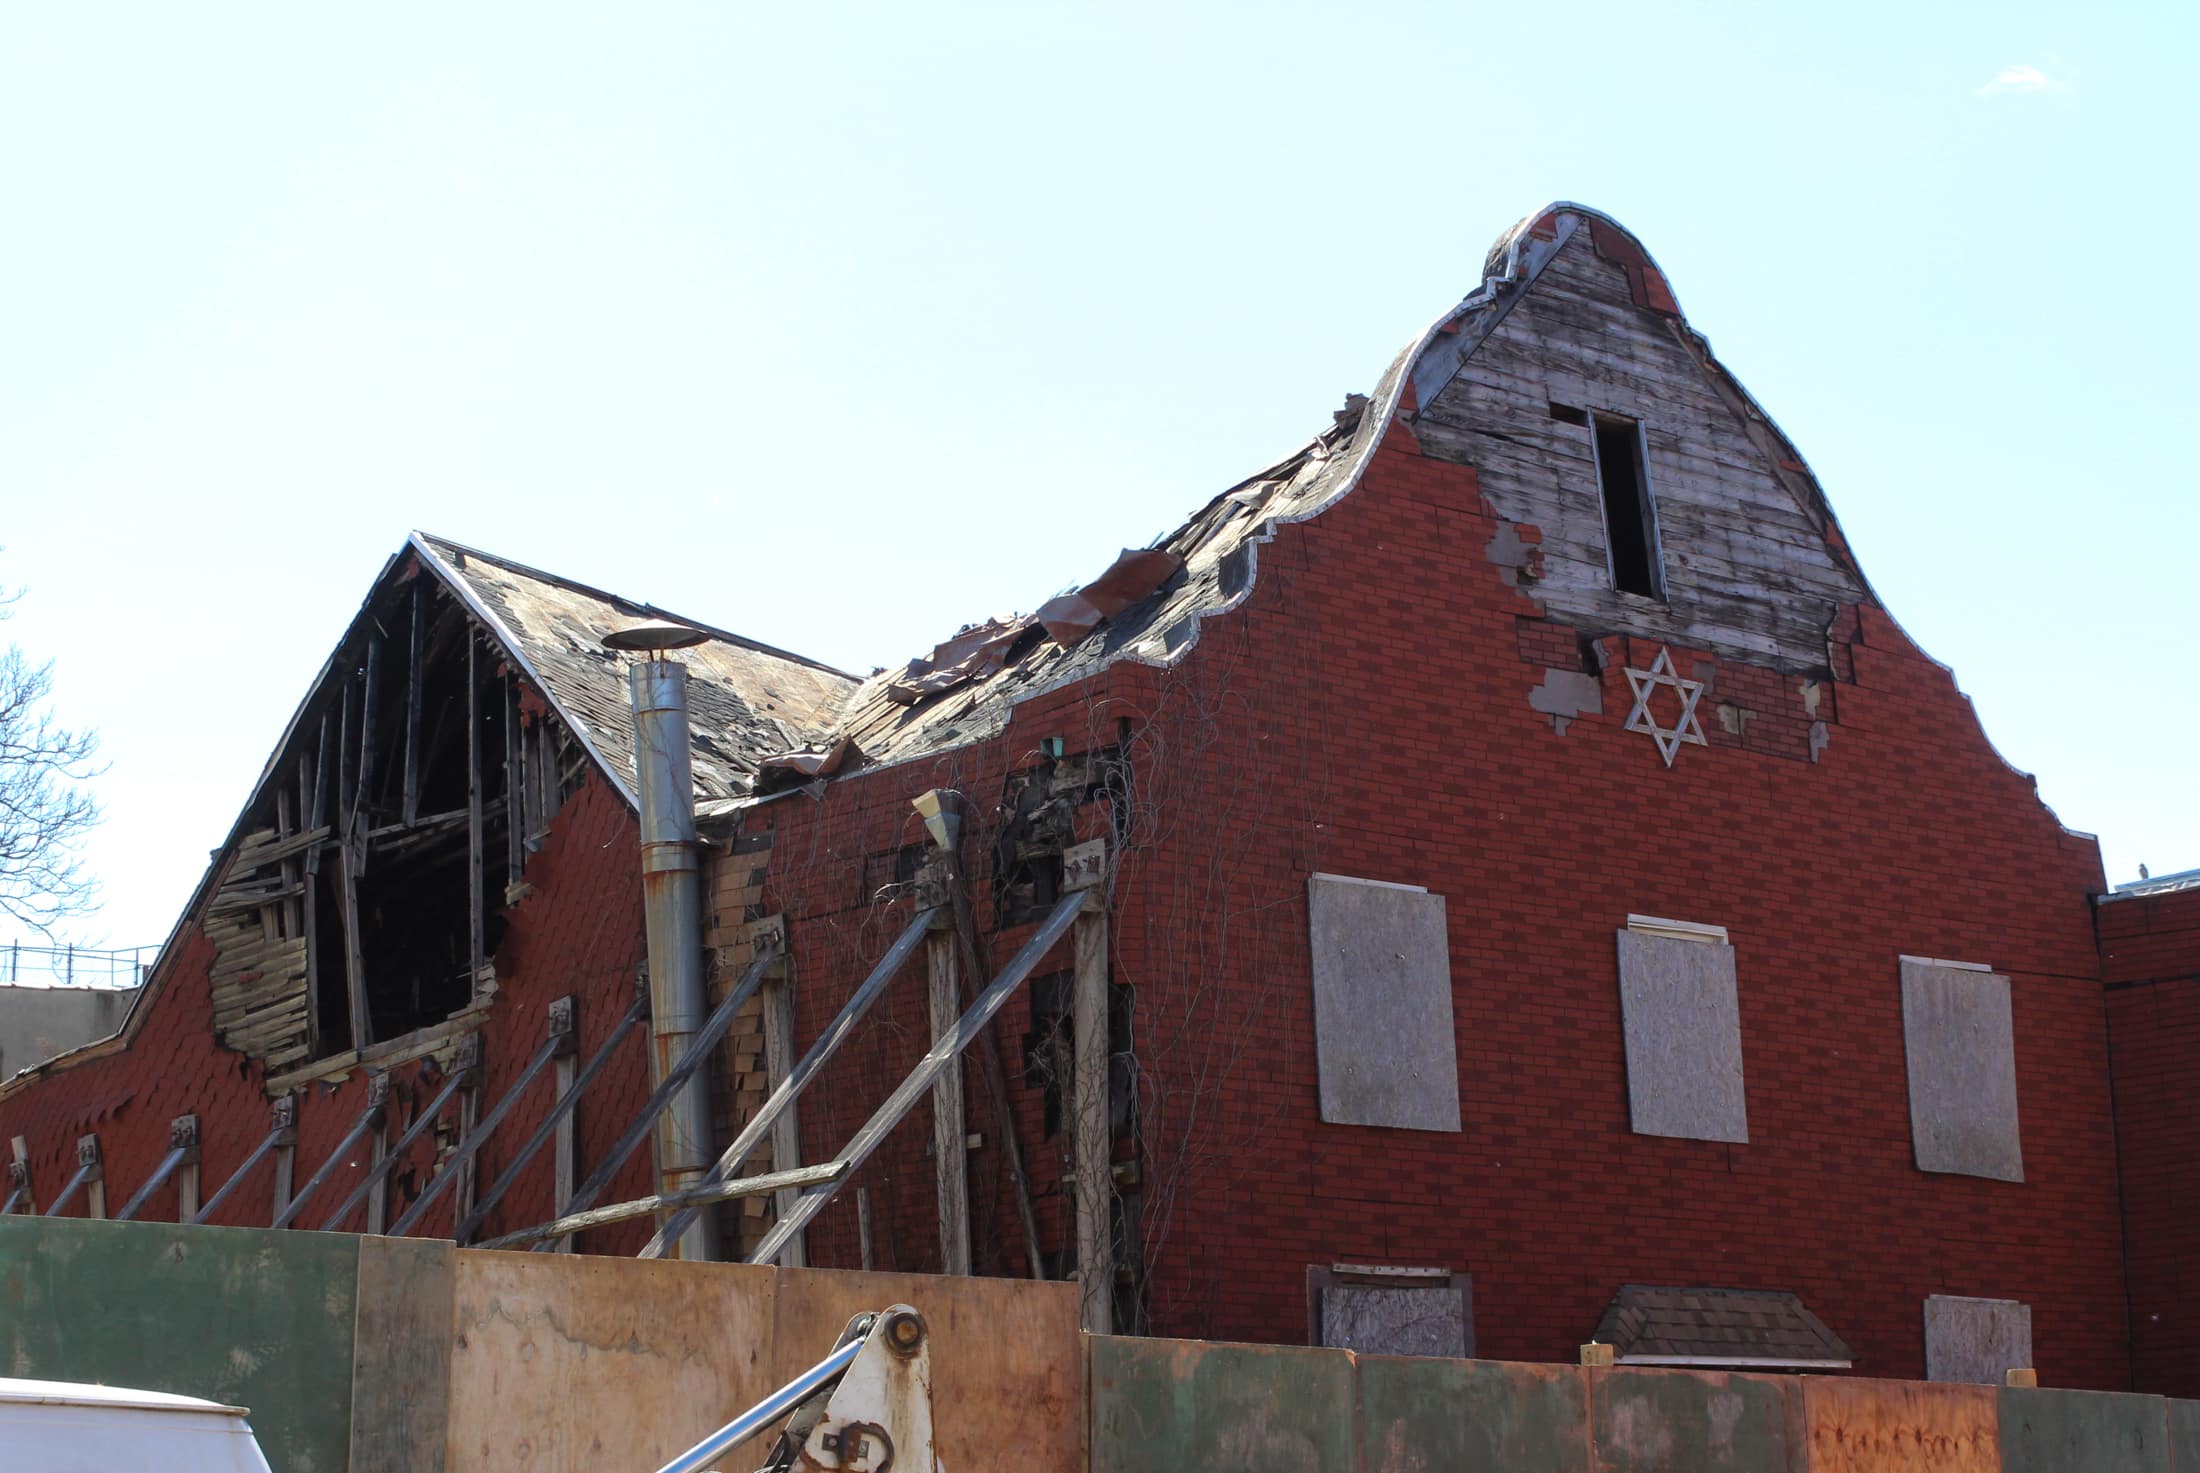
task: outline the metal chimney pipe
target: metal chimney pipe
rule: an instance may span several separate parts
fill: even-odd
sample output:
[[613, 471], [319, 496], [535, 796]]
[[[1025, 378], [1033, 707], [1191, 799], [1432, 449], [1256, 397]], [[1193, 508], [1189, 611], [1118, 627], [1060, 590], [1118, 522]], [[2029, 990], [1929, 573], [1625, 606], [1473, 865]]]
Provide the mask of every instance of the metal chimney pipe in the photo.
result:
[[[710, 1009], [702, 956], [702, 899], [695, 820], [685, 665], [668, 658], [634, 662], [628, 676], [635, 725], [642, 868], [653, 1030], [653, 1078], [662, 1080], [704, 1022]], [[660, 1192], [674, 1192], [697, 1183], [715, 1162], [707, 1064], [680, 1090], [656, 1124]], [[699, 1213], [679, 1241], [680, 1258], [709, 1261], [719, 1256], [715, 1214]]]

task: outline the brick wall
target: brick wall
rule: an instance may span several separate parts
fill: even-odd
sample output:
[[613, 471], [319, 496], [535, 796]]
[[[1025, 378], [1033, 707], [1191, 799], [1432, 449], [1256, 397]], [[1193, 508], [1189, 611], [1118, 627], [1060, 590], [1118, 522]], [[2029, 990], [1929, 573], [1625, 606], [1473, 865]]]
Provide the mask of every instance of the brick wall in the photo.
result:
[[2117, 896], [2099, 906], [2098, 921], [2105, 977], [2124, 1211], [2135, 1381], [2144, 1389], [2182, 1396], [2200, 1395], [2200, 1177], [2200, 989], [2200, 887], [2152, 896]]
[[[1647, 669], [1657, 646], [1602, 635], [1601, 707], [1559, 723], [1528, 699], [1552, 668], [1582, 669], [1582, 632], [1549, 621], [1492, 553], [1499, 530], [1468, 469], [1424, 458], [1396, 431], [1353, 497], [1262, 547], [1257, 589], [1168, 671], [1130, 667], [1021, 705], [1000, 738], [758, 808], [748, 822], [773, 834], [763, 907], [787, 912], [805, 1040], [887, 946], [909, 905], [872, 887], [892, 850], [921, 839], [906, 799], [929, 786], [959, 786], [975, 803], [966, 850], [993, 965], [1024, 936], [988, 913], [990, 803], [1052, 736], [1072, 754], [1123, 741], [1131, 786], [1081, 812], [1083, 830], [1123, 835], [1113, 892], [1113, 982], [1132, 991], [1138, 1104], [1132, 1213], [1154, 1333], [1291, 1342], [1306, 1336], [1305, 1266], [1342, 1260], [1471, 1271], [1480, 1355], [1567, 1359], [1622, 1282], [1792, 1289], [1854, 1347], [1866, 1375], [1922, 1375], [1922, 1301], [1934, 1292], [2014, 1298], [2032, 1304], [2037, 1363], [2048, 1384], [2122, 1387], [2129, 1377], [2105, 1034], [2090, 905], [2101, 878], [2094, 844], [2064, 831], [1992, 749], [1953, 681], [1875, 608], [1843, 611], [1828, 683], [1673, 649], [1680, 674], [1706, 680], [1705, 735], [1667, 770], [1647, 735], [1626, 732], [1628, 664]], [[1446, 1136], [1324, 1124], [1318, 1114], [1304, 894], [1317, 870], [1423, 885], [1447, 897], [1465, 1130]], [[1728, 926], [1737, 955], [1751, 1140], [1744, 1146], [1637, 1136], [1630, 1131], [1612, 934], [1633, 911]], [[2025, 1183], [1921, 1174], [1911, 1156], [1898, 957], [1906, 953], [1982, 961], [2012, 977]], [[804, 1107], [805, 1152], [834, 1149], [924, 1050], [921, 966], [916, 966]], [[865, 1172], [880, 1265], [925, 1269], [938, 1258], [923, 1106]], [[980, 1271], [1019, 1271], [1020, 1240], [975, 1064], [969, 1082]], [[1057, 1256], [1073, 1239], [1059, 1182], [1066, 1135], [1043, 1139], [1039, 1103], [1007, 1059], [1044, 1248]], [[853, 1189], [817, 1220], [813, 1263], [855, 1262]], [[1011, 1056], [1031, 1024], [1027, 992], [996, 1030]]]
[[[19, 1084], [0, 1100], [0, 1140], [26, 1138], [40, 1207], [50, 1203], [74, 1167], [75, 1141], [86, 1132], [100, 1135], [110, 1214], [146, 1179], [168, 1148], [170, 1120], [190, 1112], [200, 1116], [202, 1199], [210, 1199], [270, 1129], [270, 1107], [259, 1063], [213, 1043], [209, 989], [214, 950], [196, 926], [189, 926], [141, 1006], [147, 1011], [128, 1047]], [[548, 1002], [563, 995], [577, 997], [583, 1058], [612, 1030], [632, 999], [643, 949], [636, 825], [620, 797], [594, 776], [568, 802], [525, 871], [533, 893], [507, 914], [507, 929], [495, 957], [500, 989], [481, 1027], [484, 1110], [502, 1095], [546, 1037]], [[594, 1084], [578, 1114], [582, 1162], [599, 1160], [649, 1089], [646, 1038], [638, 1031]], [[299, 1097], [294, 1182], [302, 1187], [344, 1137], [366, 1105], [367, 1072], [355, 1069], [344, 1079], [310, 1084]], [[517, 1183], [488, 1224], [489, 1234], [549, 1217], [553, 1164], [546, 1148]], [[438, 1092], [437, 1062], [431, 1058], [392, 1068], [388, 1138], [394, 1141]], [[232, 1226], [266, 1225], [271, 1218], [272, 1166], [265, 1161], [210, 1221]], [[438, 1132], [430, 1129], [392, 1174], [388, 1213], [392, 1221], [425, 1183], [434, 1163]], [[317, 1227], [356, 1185], [360, 1166], [347, 1161], [326, 1181], [300, 1215], [298, 1226]], [[645, 1224], [602, 1230], [583, 1245], [593, 1250], [633, 1252], [648, 1231]], [[609, 1199], [641, 1195], [652, 1189], [646, 1149], [615, 1180]], [[482, 1153], [483, 1183], [500, 1171], [523, 1132], [507, 1127]], [[169, 1184], [139, 1214], [150, 1220], [174, 1220], [176, 1190]], [[415, 1231], [424, 1235], [450, 1232], [448, 1193]], [[445, 1143], [454, 1142], [458, 1108], [446, 1106]], [[553, 1086], [546, 1074], [530, 1088], [545, 1106]]]

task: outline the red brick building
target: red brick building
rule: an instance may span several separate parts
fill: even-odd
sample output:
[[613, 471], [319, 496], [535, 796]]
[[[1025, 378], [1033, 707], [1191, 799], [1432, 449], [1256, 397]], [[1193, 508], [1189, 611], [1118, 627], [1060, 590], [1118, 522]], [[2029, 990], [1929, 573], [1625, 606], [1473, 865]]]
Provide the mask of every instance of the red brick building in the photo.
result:
[[2148, 1389], [2182, 1397], [2200, 1394], [2200, 1328], [2193, 1311], [2200, 1302], [2200, 1066], [2200, 875], [2198, 871], [2123, 886], [2100, 903], [2098, 918], [2107, 1000], [2125, 1230], [2135, 1380]]
[[[717, 997], [769, 971], [713, 1060], [720, 1143], [750, 1119], [923, 907], [940, 927], [801, 1095], [749, 1169], [835, 1162], [960, 1008], [1052, 919], [1067, 928], [970, 1049], [869, 1154], [835, 1176], [719, 1208], [725, 1243], [769, 1251], [775, 1214], [807, 1223], [785, 1246], [819, 1264], [1087, 1276], [1092, 1322], [1168, 1334], [1555, 1359], [1601, 1330], [1626, 1358], [1987, 1379], [2025, 1363], [2056, 1385], [2179, 1389], [2195, 1351], [2126, 1312], [2174, 1298], [2178, 1062], [2158, 1051], [2111, 1087], [2110, 1019], [2174, 994], [2103, 991], [2099, 859], [1995, 753], [1947, 670], [1916, 649], [1871, 592], [1803, 458], [1689, 326], [1648, 252], [1609, 218], [1567, 204], [1503, 236], [1476, 286], [1302, 451], [1216, 497], [1173, 534], [1027, 618], [967, 629], [928, 656], [862, 682], [715, 630], [688, 658]], [[333, 1162], [298, 1225], [316, 1226], [388, 1151], [400, 1163], [339, 1227], [388, 1228], [546, 1044], [554, 999], [574, 998], [578, 1061], [606, 1057], [571, 1126], [481, 1215], [476, 1239], [551, 1217], [642, 1102], [653, 1066], [639, 1034], [605, 1050], [644, 960], [631, 731], [610, 630], [657, 611], [419, 536], [387, 571], [285, 739], [123, 1034], [0, 1087], [0, 1136], [17, 1137], [41, 1208], [73, 1174], [77, 1137], [97, 1134], [109, 1212], [165, 1159], [171, 1117], [196, 1113], [205, 1192], [270, 1136], [272, 1095], [297, 1100], [292, 1193]], [[553, 1090], [538, 1082], [414, 1231], [447, 1233], [484, 1196]], [[269, 1220], [271, 1180], [234, 1194], [214, 1220]], [[583, 1236], [587, 1251], [632, 1252], [648, 1234], [632, 1221]], [[929, 829], [915, 801], [941, 793], [960, 830]], [[602, 1200], [650, 1189], [639, 1153]], [[2102, 905], [2103, 933], [2157, 901]], [[143, 1210], [175, 1212], [183, 1167]], [[394, 1107], [365, 1114], [378, 1075]]]

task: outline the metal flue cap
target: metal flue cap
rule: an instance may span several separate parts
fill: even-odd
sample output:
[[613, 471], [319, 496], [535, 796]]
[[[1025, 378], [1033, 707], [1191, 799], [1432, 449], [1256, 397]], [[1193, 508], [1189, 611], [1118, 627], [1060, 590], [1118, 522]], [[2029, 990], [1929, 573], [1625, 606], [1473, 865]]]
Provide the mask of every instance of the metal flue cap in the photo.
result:
[[702, 631], [661, 619], [648, 619], [613, 631], [602, 636], [601, 643], [608, 648], [621, 651], [658, 651], [691, 647], [706, 642], [711, 637]]

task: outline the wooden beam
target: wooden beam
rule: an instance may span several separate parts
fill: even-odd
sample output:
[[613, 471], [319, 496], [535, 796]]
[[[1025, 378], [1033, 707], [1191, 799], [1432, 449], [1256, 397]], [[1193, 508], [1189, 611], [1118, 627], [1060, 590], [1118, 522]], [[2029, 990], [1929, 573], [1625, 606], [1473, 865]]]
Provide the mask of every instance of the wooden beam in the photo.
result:
[[484, 836], [479, 697], [479, 678], [477, 664], [478, 638], [469, 623], [467, 630], [466, 680], [468, 815], [469, 855], [468, 875], [469, 895], [469, 987], [477, 997], [485, 950], [484, 877]]
[[[1046, 1277], [1019, 1134], [995, 1040], [990, 1029], [978, 1041], [980, 1072], [1004, 1153], [1024, 1237], [1028, 1271], [1035, 1281]], [[957, 853], [947, 854], [949, 890], [960, 957], [969, 976], [963, 985], [972, 987], [985, 972], [977, 942], [968, 884]]]
[[339, 847], [339, 874], [341, 889], [341, 917], [344, 934], [347, 998], [351, 1022], [351, 1040], [353, 1049], [365, 1049], [373, 1040], [372, 1021], [366, 986], [361, 917], [358, 898], [359, 851], [364, 849], [366, 839], [363, 831], [358, 831]]
[[516, 682], [501, 681], [502, 696], [507, 845], [507, 890], [519, 883], [524, 865], [524, 844], [528, 823], [524, 750], [519, 728], [519, 709]]
[[362, 829], [372, 824], [371, 803], [376, 773], [381, 653], [383, 641], [379, 628], [370, 628], [366, 650], [361, 707], [360, 753], [351, 812], [353, 825]]
[[[1110, 1063], [1107, 915], [1095, 906], [1078, 917], [1073, 932], [1073, 1034], [1074, 1066], [1071, 1095], [1072, 1137], [1079, 1275], [1084, 1329], [1092, 1334], [1111, 1334], [1114, 1281], [1109, 1083]], [[1087, 892], [1096, 903], [1098, 892]]]
[[[967, 1138], [962, 1069], [959, 1061], [941, 1074], [932, 1091], [933, 1135], [942, 1273], [970, 1275], [970, 1219], [967, 1182]], [[931, 1038], [935, 1044], [952, 1032], [961, 1010], [961, 996], [952, 931], [938, 930], [927, 936], [927, 952]]]
[[[768, 1090], [775, 1090], [791, 1077], [795, 1065], [794, 1050], [795, 1024], [791, 980], [783, 965], [765, 979], [761, 995]], [[802, 1165], [797, 1106], [791, 1099], [771, 1128], [773, 1170], [789, 1173]], [[806, 1241], [799, 1235], [791, 1239], [777, 1262], [786, 1267], [806, 1267]], [[775, 1211], [782, 1215], [793, 1212], [800, 1191], [790, 1185], [775, 1196]]]
[[748, 1178], [736, 1178], [566, 1214], [553, 1221], [508, 1234], [480, 1245], [485, 1249], [510, 1248], [534, 1244], [538, 1251], [545, 1240], [672, 1210], [710, 1205], [743, 1197], [770, 1194], [784, 1189], [811, 1190], [837, 1183], [849, 1168], [846, 1162], [837, 1162]]
[[322, 829], [328, 826], [326, 774], [328, 770], [331, 724], [328, 713], [324, 711], [320, 719], [317, 751], [312, 768], [310, 814], [307, 825], [308, 829]]
[[[554, 1125], [553, 1159], [554, 1199], [562, 1202], [570, 1199], [578, 1177], [577, 1128], [576, 1110], [568, 1108], [559, 1112]], [[574, 1089], [578, 1060], [575, 1054], [569, 1053], [559, 1057], [554, 1064], [554, 1098], [563, 1101]], [[568, 1253], [573, 1251], [572, 1239], [567, 1237], [560, 1240], [554, 1251]]]
[[422, 711], [423, 625], [425, 614], [425, 579], [416, 577], [411, 588], [406, 712], [401, 807], [401, 821], [408, 826], [416, 820], [419, 800], [419, 765]]

